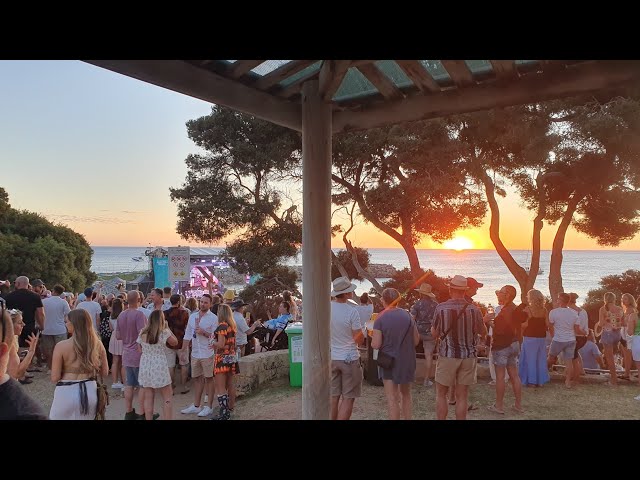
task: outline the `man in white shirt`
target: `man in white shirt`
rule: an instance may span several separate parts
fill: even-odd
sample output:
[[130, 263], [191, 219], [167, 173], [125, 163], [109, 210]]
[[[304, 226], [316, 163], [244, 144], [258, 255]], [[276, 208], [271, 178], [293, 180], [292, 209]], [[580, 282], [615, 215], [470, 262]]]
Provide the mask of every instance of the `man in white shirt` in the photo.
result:
[[549, 354], [547, 362], [549, 368], [556, 363], [558, 355], [562, 352], [565, 365], [565, 386], [570, 389], [572, 386], [571, 380], [573, 375], [573, 359], [576, 343], [576, 333], [580, 334], [581, 330], [578, 321], [578, 314], [573, 310], [568, 307], [570, 300], [570, 295], [561, 292], [558, 296], [559, 307], [552, 310], [549, 314], [549, 318], [550, 328], [553, 339], [549, 350]]
[[[211, 407], [215, 391], [213, 378], [214, 374], [214, 351], [210, 346], [209, 340], [218, 325], [217, 316], [210, 311], [212, 300], [211, 294], [204, 294], [200, 299], [199, 310], [192, 313], [189, 318], [183, 342], [191, 342], [192, 346], [191, 363], [191, 375], [195, 384], [194, 403], [185, 409], [181, 410], [181, 414], [190, 414], [197, 413], [199, 417], [205, 417], [214, 413]], [[202, 394], [206, 387], [208, 399], [203, 409], [201, 406]]]
[[147, 318], [149, 318], [150, 314], [155, 310], [165, 311], [164, 305], [163, 290], [159, 288], [153, 288], [150, 293], [149, 296], [152, 302], [147, 308], [148, 312]]
[[45, 313], [45, 326], [41, 335], [41, 341], [42, 351], [46, 360], [48, 368], [51, 369], [51, 365], [54, 347], [59, 342], [67, 339], [67, 331], [65, 323], [65, 317], [70, 311], [69, 303], [60, 296], [64, 293], [64, 287], [60, 285], [55, 285], [52, 292], [52, 296], [42, 300]]
[[93, 290], [90, 286], [84, 290], [85, 300], [76, 305], [76, 309], [83, 309], [87, 311], [90, 315], [92, 319], [96, 333], [99, 332], [100, 318], [102, 313], [102, 309], [99, 303], [95, 301], [92, 301]]
[[172, 290], [171, 287], [164, 287], [163, 290], [163, 303], [162, 310], [168, 310], [173, 307], [172, 306], [170, 299], [172, 294]]
[[247, 336], [253, 333], [255, 329], [260, 323], [256, 321], [250, 328], [248, 325], [244, 316], [245, 306], [249, 305], [241, 300], [237, 300], [230, 304], [230, 306], [233, 311], [233, 316], [237, 327], [236, 338], [236, 345], [238, 352], [238, 356], [239, 358], [245, 355], [245, 347], [248, 342]]
[[331, 296], [336, 298], [331, 304], [331, 420], [350, 420], [355, 399], [361, 396], [361, 391], [363, 375], [358, 347], [362, 343], [364, 339], [359, 312], [347, 302], [352, 296], [356, 286], [345, 277], [340, 277], [333, 281]]

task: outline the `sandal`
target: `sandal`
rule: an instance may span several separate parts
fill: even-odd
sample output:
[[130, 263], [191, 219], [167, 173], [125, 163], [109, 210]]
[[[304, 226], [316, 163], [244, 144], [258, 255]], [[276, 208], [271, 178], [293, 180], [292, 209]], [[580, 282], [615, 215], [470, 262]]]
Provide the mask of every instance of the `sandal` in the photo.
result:
[[189, 393], [190, 389], [186, 388], [187, 389], [183, 389], [180, 393], [184, 395], [185, 394]]
[[495, 413], [502, 415], [506, 414], [505, 413], [505, 412], [498, 409], [497, 408], [494, 403], [493, 405], [488, 406], [487, 409], [492, 412]]
[[20, 379], [18, 380], [21, 384], [26, 385], [24, 384], [29, 384], [33, 383], [33, 379], [29, 378], [23, 378], [25, 379]]
[[452, 401], [448, 401], [448, 404], [452, 406], [455, 405], [456, 405], [456, 401], [454, 399], [453, 403]]
[[479, 407], [474, 403], [470, 403], [467, 410], [469, 411], [478, 410]]

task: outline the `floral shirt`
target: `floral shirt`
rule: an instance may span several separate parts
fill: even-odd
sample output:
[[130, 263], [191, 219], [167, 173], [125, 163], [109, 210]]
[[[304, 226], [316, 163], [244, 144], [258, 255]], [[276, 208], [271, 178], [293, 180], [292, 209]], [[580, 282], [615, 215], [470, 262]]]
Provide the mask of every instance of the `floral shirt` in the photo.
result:
[[431, 335], [431, 328], [435, 310], [438, 304], [437, 302], [429, 297], [425, 298], [422, 298], [413, 305], [410, 311], [411, 315], [414, 316], [418, 330], [420, 335]]

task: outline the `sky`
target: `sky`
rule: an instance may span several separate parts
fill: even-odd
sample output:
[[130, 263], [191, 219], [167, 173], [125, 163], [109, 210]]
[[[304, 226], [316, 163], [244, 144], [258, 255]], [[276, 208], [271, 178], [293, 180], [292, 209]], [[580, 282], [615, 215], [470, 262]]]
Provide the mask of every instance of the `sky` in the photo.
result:
[[[81, 233], [95, 246], [141, 246], [154, 245], [173, 246], [188, 243], [176, 234], [177, 206], [169, 200], [169, 188], [182, 185], [187, 171], [184, 161], [188, 154], [201, 152], [187, 137], [185, 122], [210, 113], [211, 104], [78, 61], [0, 61], [0, 186], [7, 189], [12, 207], [38, 212]], [[500, 199], [503, 241], [511, 249], [528, 249], [531, 241], [531, 213], [522, 208], [515, 193], [508, 190], [507, 199]], [[397, 243], [374, 227], [360, 222], [350, 235], [354, 245], [368, 248], [399, 247]], [[465, 247], [489, 249], [493, 247], [488, 237], [488, 217], [482, 227], [457, 233], [467, 240]], [[570, 228], [565, 245], [566, 249], [600, 249], [595, 241]], [[551, 249], [555, 227], [546, 225], [542, 232], [542, 249]], [[640, 248], [640, 236], [619, 245], [619, 249], [636, 250]], [[418, 248], [444, 248], [426, 238]], [[342, 247], [341, 237], [333, 240], [333, 247]]]

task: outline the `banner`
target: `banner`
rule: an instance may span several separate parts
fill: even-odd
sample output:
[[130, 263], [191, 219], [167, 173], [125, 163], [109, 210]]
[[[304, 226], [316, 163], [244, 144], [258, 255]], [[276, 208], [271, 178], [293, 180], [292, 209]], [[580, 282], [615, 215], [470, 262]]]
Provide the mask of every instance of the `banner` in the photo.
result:
[[169, 247], [168, 250], [169, 274], [169, 282], [182, 281], [190, 281], [190, 272], [191, 268], [190, 261], [190, 247]]
[[166, 287], [171, 286], [171, 282], [169, 280], [169, 261], [167, 257], [153, 257], [153, 266], [155, 283], [154, 288], [162, 288]]

